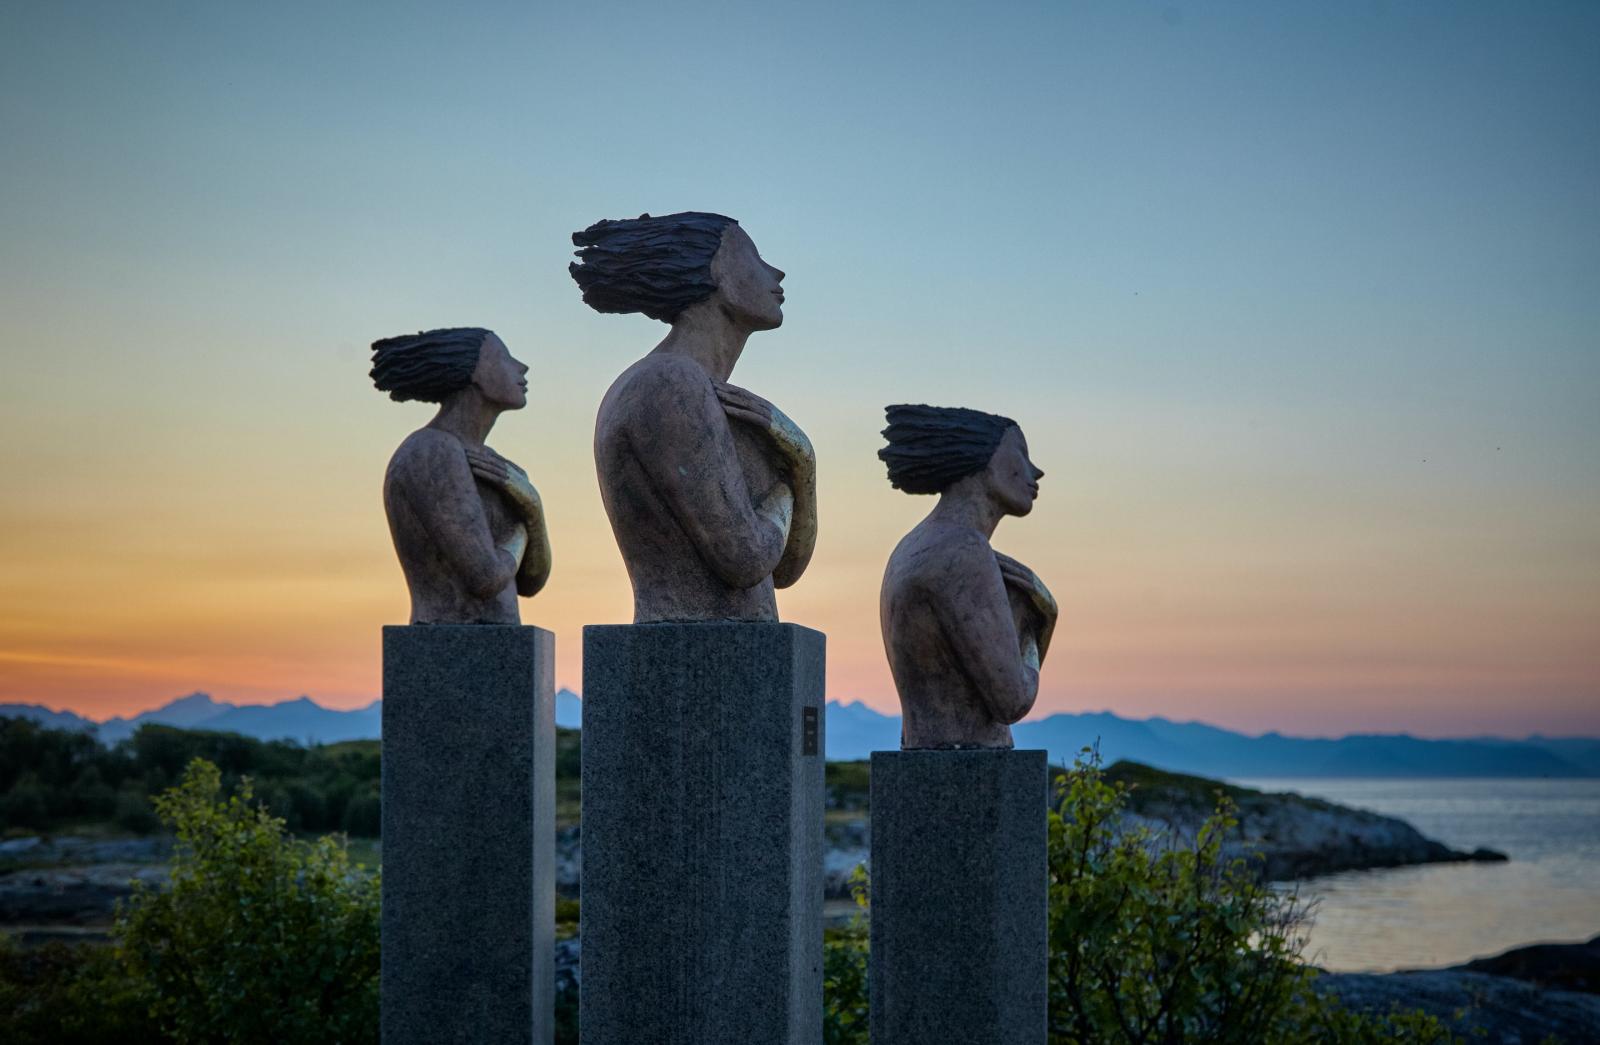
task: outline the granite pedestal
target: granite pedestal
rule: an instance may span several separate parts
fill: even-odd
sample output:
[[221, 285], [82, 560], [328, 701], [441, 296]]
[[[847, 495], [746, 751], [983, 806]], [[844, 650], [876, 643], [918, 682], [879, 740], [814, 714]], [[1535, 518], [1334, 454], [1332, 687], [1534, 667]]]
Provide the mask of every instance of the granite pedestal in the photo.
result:
[[1044, 1045], [1047, 1034], [1047, 764], [1045, 751], [985, 750], [937, 751], [874, 752], [871, 759], [870, 1034], [873, 1045]]
[[382, 883], [381, 1038], [384, 1045], [548, 1045], [552, 1041], [554, 910], [554, 771], [553, 634], [541, 628], [509, 625], [423, 625], [384, 627], [382, 730]]
[[800, 626], [774, 623], [693, 623], [586, 627], [584, 632], [581, 1034], [584, 1045], [813, 1045], [821, 1041], [824, 635]]

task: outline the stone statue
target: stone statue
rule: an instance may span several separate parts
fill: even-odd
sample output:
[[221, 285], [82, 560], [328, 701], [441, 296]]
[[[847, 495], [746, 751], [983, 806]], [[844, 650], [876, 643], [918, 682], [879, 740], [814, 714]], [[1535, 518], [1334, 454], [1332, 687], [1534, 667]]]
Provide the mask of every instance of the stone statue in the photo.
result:
[[1011, 419], [967, 409], [895, 404], [887, 408], [886, 446], [879, 451], [892, 485], [908, 493], [940, 495], [934, 509], [894, 548], [881, 587], [880, 618], [885, 648], [902, 705], [903, 749], [1011, 748], [1010, 725], [1029, 713], [1037, 697], [1038, 675], [1057, 617], [1057, 602], [1030, 568], [992, 549], [990, 540], [1002, 516], [1026, 516], [1032, 509], [1043, 473], [1030, 461], [1024, 434]]
[[403, 441], [389, 462], [384, 484], [384, 502], [393, 541], [410, 591], [412, 624], [520, 624], [517, 596], [529, 597], [541, 590], [550, 575], [551, 555], [542, 503], [526, 472], [488, 447], [484, 441], [500, 413], [527, 405], [527, 366], [513, 357], [499, 337], [484, 328], [448, 328], [374, 341], [371, 376], [377, 388], [397, 401], [415, 400], [440, 404], [435, 418]]
[[783, 272], [765, 262], [739, 223], [718, 214], [687, 213], [600, 222], [572, 236], [580, 260], [569, 267], [586, 303], [600, 312], [638, 313], [671, 324], [671, 331], [651, 352], [626, 369], [606, 392], [598, 412], [593, 448], [603, 501], [633, 585], [636, 623], [671, 621], [777, 621], [774, 589], [795, 584], [809, 563], [816, 537], [815, 468], [811, 442], [793, 422], [768, 401], [728, 381], [750, 335], [782, 324]]

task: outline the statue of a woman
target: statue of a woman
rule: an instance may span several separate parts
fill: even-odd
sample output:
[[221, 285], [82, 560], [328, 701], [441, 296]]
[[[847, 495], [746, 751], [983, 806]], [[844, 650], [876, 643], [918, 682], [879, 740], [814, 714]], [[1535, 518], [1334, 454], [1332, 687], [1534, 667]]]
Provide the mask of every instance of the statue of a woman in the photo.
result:
[[396, 401], [415, 400], [440, 404], [435, 418], [405, 439], [393, 455], [384, 478], [384, 501], [392, 538], [410, 591], [412, 624], [520, 624], [517, 597], [537, 594], [549, 577], [551, 557], [541, 499], [524, 471], [487, 446], [485, 440], [500, 413], [527, 405], [527, 366], [514, 358], [498, 336], [484, 328], [448, 328], [374, 341], [372, 380]]
[[903, 710], [903, 749], [1011, 748], [1010, 725], [1029, 713], [1037, 696], [1038, 674], [1058, 615], [1055, 600], [1037, 575], [1019, 562], [992, 549], [990, 541], [1001, 518], [1030, 513], [1044, 473], [1030, 461], [1023, 432], [1011, 419], [968, 409], [901, 405], [887, 407], [886, 447], [879, 451], [893, 486], [911, 494], [939, 494], [937, 505], [898, 545], [888, 561], [881, 590], [880, 617], [884, 643]]
[[805, 434], [770, 402], [728, 382], [751, 333], [777, 328], [782, 322], [782, 271], [764, 262], [750, 238], [733, 219], [711, 213], [687, 213], [600, 222], [573, 236], [580, 260], [569, 267], [588, 304], [600, 312], [637, 312], [672, 325], [667, 337], [614, 381], [599, 407], [593, 446], [602, 498], [634, 589], [635, 622], [778, 619], [774, 589], [794, 584], [808, 565], [816, 537], [815, 470], [812, 448]]

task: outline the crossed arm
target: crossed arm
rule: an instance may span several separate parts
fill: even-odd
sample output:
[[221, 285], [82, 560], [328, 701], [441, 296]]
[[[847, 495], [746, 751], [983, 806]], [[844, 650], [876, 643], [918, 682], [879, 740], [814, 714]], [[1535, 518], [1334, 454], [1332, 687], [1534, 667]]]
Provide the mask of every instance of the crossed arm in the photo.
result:
[[728, 417], [754, 425], [765, 434], [787, 466], [788, 484], [775, 487], [774, 493], [787, 493], [792, 499], [791, 517], [783, 554], [772, 572], [775, 588], [785, 588], [794, 584], [805, 571], [813, 552], [817, 535], [816, 491], [814, 453], [809, 439], [797, 425], [770, 402], [742, 388], [719, 381], [715, 386], [717, 397]]
[[486, 447], [466, 447], [466, 456], [473, 475], [499, 487], [524, 523], [512, 536], [509, 543], [513, 544], [520, 539], [524, 547], [515, 550], [507, 545], [502, 545], [517, 561], [516, 582], [518, 594], [523, 597], [530, 597], [538, 593], [548, 580], [552, 562], [551, 550], [540, 496], [523, 469]]
[[[815, 541], [814, 468], [803, 433], [764, 400], [734, 386], [711, 382], [696, 363], [666, 363], [652, 375], [650, 431], [630, 432], [637, 459], [708, 569], [731, 588], [750, 588], [771, 575], [779, 586], [793, 582], [805, 568]], [[778, 482], [753, 505], [729, 425], [730, 418], [759, 426], [790, 464], [793, 484]]]
[[[519, 595], [532, 595], [542, 587], [550, 571], [550, 550], [538, 496], [522, 470], [486, 448], [465, 448], [454, 438], [443, 433], [428, 433], [405, 468], [403, 493], [409, 506], [466, 590], [477, 598], [493, 598], [515, 579]], [[524, 520], [503, 542], [495, 543], [475, 483], [476, 475], [500, 486]]]
[[[1029, 713], [1038, 695], [1039, 670], [1055, 620], [1055, 601], [1030, 569], [1007, 557], [994, 552], [981, 536], [975, 533], [950, 542], [946, 547], [948, 572], [927, 593], [941, 628], [951, 646], [956, 661], [997, 722], [1011, 724]], [[1019, 637], [1006, 588], [1024, 588], [1044, 622], [1037, 634]]]

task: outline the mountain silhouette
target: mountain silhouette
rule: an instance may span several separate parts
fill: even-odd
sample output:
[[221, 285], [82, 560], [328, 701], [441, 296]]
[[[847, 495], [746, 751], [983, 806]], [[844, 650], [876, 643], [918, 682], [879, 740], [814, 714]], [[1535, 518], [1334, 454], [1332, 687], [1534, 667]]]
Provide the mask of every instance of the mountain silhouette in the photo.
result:
[[[1046, 749], [1053, 764], [1069, 764], [1084, 747], [1097, 747], [1106, 764], [1123, 758], [1171, 771], [1228, 779], [1287, 777], [1600, 777], [1600, 738], [1525, 738], [1424, 739], [1402, 734], [1359, 734], [1336, 739], [1297, 738], [1274, 732], [1252, 736], [1197, 722], [1176, 722], [1161, 718], [1129, 720], [1109, 712], [1061, 713], [1013, 726], [1016, 747]], [[272, 705], [233, 705], [197, 692], [140, 715], [97, 723], [72, 713], [23, 704], [0, 705], [0, 716], [23, 716], [53, 727], [92, 730], [102, 742], [115, 745], [146, 723], [238, 733], [264, 740], [283, 739], [309, 744], [378, 738], [381, 731], [381, 700], [351, 711], [328, 709], [305, 696]], [[829, 702], [826, 713], [825, 755], [832, 760], [866, 759], [873, 751], [898, 749], [901, 721], [858, 702]], [[581, 698], [564, 688], [556, 693], [555, 724], [565, 728], [581, 728]]]

